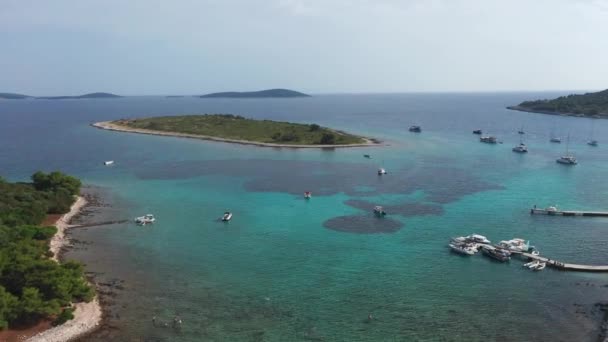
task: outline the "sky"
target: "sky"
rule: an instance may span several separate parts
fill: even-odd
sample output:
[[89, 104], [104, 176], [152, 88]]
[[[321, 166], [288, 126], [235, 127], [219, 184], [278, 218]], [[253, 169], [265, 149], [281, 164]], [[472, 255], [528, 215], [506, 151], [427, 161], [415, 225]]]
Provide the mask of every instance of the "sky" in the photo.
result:
[[566, 90], [598, 90], [608, 88], [608, 0], [172, 0], [51, 0], [0, 0], [0, 92], [16, 92], [35, 96], [52, 95], [74, 95], [98, 91], [127, 95], [200, 94], [217, 91], [286, 88], [313, 93], [443, 92]]

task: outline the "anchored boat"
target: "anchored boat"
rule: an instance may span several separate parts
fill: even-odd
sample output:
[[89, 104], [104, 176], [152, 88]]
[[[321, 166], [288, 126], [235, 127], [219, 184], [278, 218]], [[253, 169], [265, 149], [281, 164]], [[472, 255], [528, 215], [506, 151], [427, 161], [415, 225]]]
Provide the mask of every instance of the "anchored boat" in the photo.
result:
[[231, 219], [233, 215], [231, 212], [226, 211], [223, 215], [221, 219], [221, 220], [226, 222], [231, 220]]
[[386, 215], [386, 213], [383, 208], [382, 206], [375, 206], [373, 209], [374, 214], [377, 216], [381, 217]]
[[496, 137], [492, 136], [481, 136], [480, 138], [480, 142], [491, 144], [496, 144], [497, 142], [497, 141]]
[[155, 218], [154, 215], [150, 214], [148, 214], [143, 216], [135, 218], [135, 222], [139, 225], [142, 225], [151, 224], [155, 222]]
[[304, 194], [304, 198], [306, 199], [310, 199], [312, 195], [313, 194], [309, 191], [306, 191]]
[[113, 165], [114, 163], [114, 161], [112, 160], [108, 161], [104, 161], [104, 165], [109, 166], [109, 165]]
[[412, 132], [420, 133], [421, 131], [421, 127], [416, 125], [412, 125], [414, 126], [410, 126], [409, 131]]

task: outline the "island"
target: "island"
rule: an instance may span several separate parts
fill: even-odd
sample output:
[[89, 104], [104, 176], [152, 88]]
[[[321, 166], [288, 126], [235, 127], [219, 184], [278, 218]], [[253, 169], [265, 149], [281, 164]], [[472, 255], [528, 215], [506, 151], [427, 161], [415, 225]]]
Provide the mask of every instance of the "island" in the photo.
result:
[[21, 94], [11, 93], [0, 93], [0, 99], [24, 99], [32, 97], [30, 96]]
[[54, 96], [40, 97], [36, 97], [36, 99], [61, 100], [68, 99], [100, 99], [117, 98], [121, 98], [122, 96], [117, 95], [109, 93], [101, 92], [94, 92], [96, 93], [92, 93], [76, 96]]
[[602, 91], [577, 95], [573, 94], [566, 96], [562, 96], [555, 99], [548, 100], [548, 99], [529, 101], [525, 101], [515, 106], [509, 106], [508, 109], [538, 113], [563, 115], [598, 118], [608, 118], [608, 89]]
[[267, 90], [256, 91], [246, 92], [220, 92], [203, 95], [200, 96], [200, 98], [283, 98], [306, 97], [310, 97], [310, 95], [295, 91], [287, 89], [269, 89]]
[[32, 183], [11, 183], [0, 177], [0, 260], [0, 340], [9, 340], [16, 332], [25, 330], [32, 331], [56, 326], [37, 335], [32, 341], [48, 341], [67, 340], [81, 335], [95, 328], [101, 319], [101, 309], [95, 295], [95, 290], [85, 277], [83, 265], [74, 261], [59, 262], [58, 255], [66, 243], [65, 231], [71, 218], [79, 212], [86, 202], [83, 198], [79, 196], [81, 183], [77, 178], [58, 172], [45, 173], [37, 171], [32, 177]]
[[107, 122], [100, 122], [93, 124], [94, 127], [116, 131], [192, 138], [242, 144], [272, 147], [308, 148], [351, 147], [373, 146], [380, 144], [377, 140], [351, 134], [342, 131], [324, 127], [314, 124], [307, 124], [249, 119], [238, 115], [226, 114], [205, 114], [203, 115], [169, 116], [134, 119], [124, 119]]

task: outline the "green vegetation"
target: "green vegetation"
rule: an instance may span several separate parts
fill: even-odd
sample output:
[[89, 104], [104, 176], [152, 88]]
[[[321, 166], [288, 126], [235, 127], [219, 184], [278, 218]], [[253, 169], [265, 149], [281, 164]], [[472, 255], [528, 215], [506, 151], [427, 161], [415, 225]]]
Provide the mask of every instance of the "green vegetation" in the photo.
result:
[[592, 93], [588, 93], [581, 95], [569, 95], [550, 100], [546, 100], [527, 101], [523, 102], [517, 106], [507, 107], [511, 109], [545, 113], [565, 114], [581, 116], [608, 117], [608, 89], [603, 91]]
[[73, 302], [90, 301], [94, 295], [93, 289], [89, 286], [84, 277], [82, 264], [70, 262], [60, 264], [50, 259], [49, 241], [56, 232], [56, 228], [38, 226], [48, 213], [63, 213], [68, 211], [76, 195], [80, 190], [80, 180], [58, 172], [47, 174], [38, 172], [32, 176], [33, 183], [9, 183], [0, 178], [0, 330], [15, 324], [31, 323], [46, 317], [57, 317], [56, 322], [62, 322], [72, 317], [72, 311], [65, 308]]
[[366, 142], [363, 138], [345, 133], [322, 127], [316, 124], [311, 125], [272, 121], [247, 119], [241, 116], [226, 114], [209, 114], [207, 115], [175, 116], [113, 121], [114, 124], [134, 128], [158, 131], [180, 133], [209, 136], [226, 139], [242, 140], [252, 142], [271, 143], [295, 145], [327, 145], [360, 144]]
[[268, 89], [268, 90], [245, 92], [221, 92], [208, 94], [199, 96], [202, 98], [280, 98], [303, 97], [310, 97], [310, 95], [295, 91], [287, 89]]

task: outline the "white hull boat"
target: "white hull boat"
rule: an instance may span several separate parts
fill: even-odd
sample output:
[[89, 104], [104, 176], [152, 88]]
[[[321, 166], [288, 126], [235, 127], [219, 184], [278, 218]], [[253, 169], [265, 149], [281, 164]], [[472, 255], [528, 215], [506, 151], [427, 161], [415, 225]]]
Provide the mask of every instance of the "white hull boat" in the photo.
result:
[[225, 212], [222, 217], [221, 220], [225, 222], [230, 221], [233, 215], [231, 212]]
[[143, 216], [135, 218], [135, 222], [139, 225], [153, 224], [155, 222], [155, 218], [152, 214], [148, 214]]

